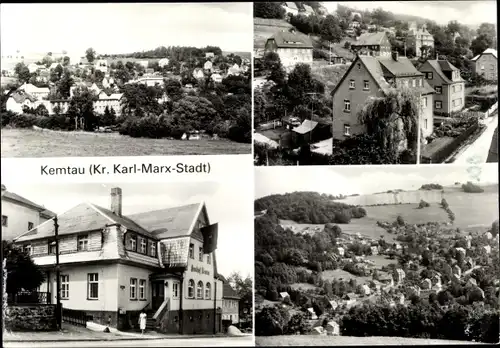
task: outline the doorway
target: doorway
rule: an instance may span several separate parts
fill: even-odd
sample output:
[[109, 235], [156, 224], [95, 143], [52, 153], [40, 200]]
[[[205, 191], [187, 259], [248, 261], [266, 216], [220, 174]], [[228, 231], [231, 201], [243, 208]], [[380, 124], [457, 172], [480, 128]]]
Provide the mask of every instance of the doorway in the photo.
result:
[[162, 281], [153, 281], [152, 284], [152, 308], [154, 312], [156, 312], [163, 302], [165, 297], [164, 293], [165, 289], [164, 282]]

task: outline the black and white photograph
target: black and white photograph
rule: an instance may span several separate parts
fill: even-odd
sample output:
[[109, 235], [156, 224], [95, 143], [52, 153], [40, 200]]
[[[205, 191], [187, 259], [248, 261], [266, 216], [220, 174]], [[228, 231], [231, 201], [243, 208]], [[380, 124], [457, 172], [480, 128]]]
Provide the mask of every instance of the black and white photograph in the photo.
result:
[[4, 301], [4, 347], [92, 347], [99, 346], [132, 347], [145, 345], [149, 347], [182, 346], [253, 346], [253, 237], [252, 216], [253, 187], [243, 191], [239, 182], [228, 180], [223, 184], [219, 182], [171, 183], [143, 183], [63, 184], [43, 185], [11, 183], [2, 184], [2, 229]]
[[254, 163], [258, 166], [293, 165], [408, 164], [453, 163], [457, 164], [498, 162], [497, 119], [498, 88], [497, 83], [497, 7], [495, 1], [414, 1], [326, 2], [254, 2], [254, 65], [253, 69], [254, 109]]
[[133, 3], [1, 4], [1, 135], [2, 157], [125, 156], [251, 154], [251, 99], [252, 3], [217, 3]]
[[498, 165], [484, 164], [480, 166], [432, 165], [423, 166], [321, 166], [256, 168], [254, 213], [255, 225], [255, 321], [256, 345], [271, 346], [428, 345], [494, 343], [499, 341], [499, 239]]

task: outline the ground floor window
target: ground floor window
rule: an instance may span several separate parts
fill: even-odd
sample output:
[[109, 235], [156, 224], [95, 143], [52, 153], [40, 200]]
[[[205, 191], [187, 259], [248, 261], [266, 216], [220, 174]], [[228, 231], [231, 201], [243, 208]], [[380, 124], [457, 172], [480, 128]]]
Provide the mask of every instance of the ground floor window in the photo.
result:
[[188, 298], [194, 298], [194, 280], [190, 279], [188, 282]]
[[197, 297], [198, 299], [202, 299], [203, 297], [203, 282], [201, 281], [199, 281], [197, 285]]
[[146, 280], [142, 279], [141, 279], [139, 283], [139, 299], [143, 300], [146, 299], [146, 295], [145, 297], [146, 291]]
[[68, 299], [69, 297], [69, 275], [61, 275], [61, 299]]
[[207, 283], [205, 289], [205, 299], [210, 299], [211, 297], [211, 284], [209, 283]]
[[137, 279], [135, 278], [131, 278], [130, 281], [130, 299], [132, 300], [136, 300], [137, 298], [136, 288], [137, 286]]
[[88, 276], [88, 299], [98, 299], [98, 273], [89, 273]]

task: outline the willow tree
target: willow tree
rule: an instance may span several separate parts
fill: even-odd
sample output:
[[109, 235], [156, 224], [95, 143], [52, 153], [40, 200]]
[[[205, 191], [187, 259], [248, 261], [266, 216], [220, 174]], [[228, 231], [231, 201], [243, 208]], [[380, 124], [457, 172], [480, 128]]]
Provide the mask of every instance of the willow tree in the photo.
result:
[[418, 135], [418, 121], [419, 115], [422, 111], [421, 103], [419, 94], [405, 87], [398, 89], [391, 89], [385, 92], [385, 97], [373, 98], [368, 99], [358, 114], [359, 122], [366, 127], [367, 134], [375, 139], [381, 149], [388, 152], [392, 156], [397, 157], [405, 147], [415, 153], [417, 149]]

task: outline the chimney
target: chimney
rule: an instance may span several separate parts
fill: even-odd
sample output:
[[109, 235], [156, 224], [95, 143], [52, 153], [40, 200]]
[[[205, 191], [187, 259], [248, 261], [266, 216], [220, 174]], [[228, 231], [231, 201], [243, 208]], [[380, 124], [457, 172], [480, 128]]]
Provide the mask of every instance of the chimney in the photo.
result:
[[392, 54], [392, 58], [394, 61], [398, 61], [398, 53], [397, 51], [393, 51]]
[[111, 211], [115, 214], [119, 216], [123, 215], [122, 214], [122, 192], [121, 188], [117, 187], [111, 189]]

